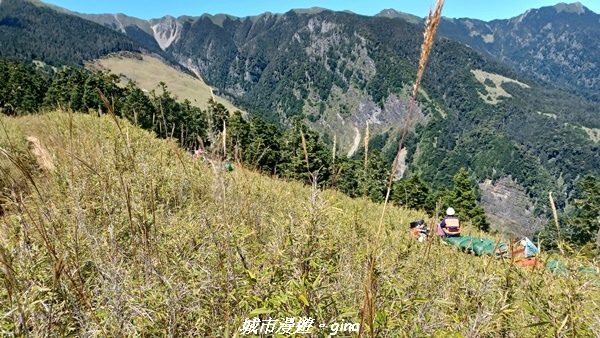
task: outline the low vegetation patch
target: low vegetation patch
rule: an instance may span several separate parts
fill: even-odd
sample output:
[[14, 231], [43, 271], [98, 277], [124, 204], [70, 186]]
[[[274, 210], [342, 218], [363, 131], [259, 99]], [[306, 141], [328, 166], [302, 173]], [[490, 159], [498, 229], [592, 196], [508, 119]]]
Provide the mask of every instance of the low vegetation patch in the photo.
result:
[[596, 143], [600, 142], [600, 128], [591, 128], [583, 127], [584, 126], [580, 127], [586, 132], [591, 140]]
[[[262, 176], [235, 164], [233, 172], [222, 170], [222, 163], [195, 160], [171, 140], [160, 140], [122, 119], [56, 112], [43, 115], [1, 119], [3, 217], [0, 228], [0, 329], [3, 336], [171, 336], [246, 337], [242, 329], [253, 317], [264, 324], [269, 318], [284, 323], [286, 318], [313, 318], [314, 325], [310, 330], [314, 336], [343, 335], [360, 323], [368, 254], [379, 223], [382, 205], [363, 199], [352, 199], [340, 193]], [[471, 256], [436, 241], [421, 244], [408, 235], [409, 221], [425, 218], [430, 225], [434, 222], [423, 214], [389, 205], [380, 237], [376, 270], [375, 333], [377, 337], [466, 335], [470, 336], [598, 336], [600, 323], [596, 308], [600, 298], [598, 281], [569, 271], [561, 275], [542, 269], [527, 270], [514, 266], [511, 261]], [[28, 136], [35, 135], [55, 166], [41, 171]], [[560, 258], [568, 267], [589, 266], [594, 262]], [[555, 258], [544, 252], [542, 260]]]
[[538, 111], [537, 114], [545, 116], [550, 118], [557, 119], [557, 115], [552, 113], [543, 113]]
[[519, 85], [524, 88], [529, 88], [528, 85], [513, 79], [508, 78], [501, 75], [496, 74], [487, 72], [480, 70], [471, 70], [471, 73], [473, 73], [478, 81], [485, 85], [485, 87], [487, 94], [479, 92], [480, 97], [487, 103], [492, 104], [497, 104], [502, 97], [508, 98], [513, 97], [502, 88], [502, 84], [510, 82], [515, 83]]

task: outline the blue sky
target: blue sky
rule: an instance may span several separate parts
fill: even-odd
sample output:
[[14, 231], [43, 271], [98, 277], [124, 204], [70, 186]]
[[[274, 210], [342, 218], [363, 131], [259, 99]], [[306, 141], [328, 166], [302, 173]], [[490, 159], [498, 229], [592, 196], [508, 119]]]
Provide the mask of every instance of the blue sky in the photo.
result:
[[[347, 10], [364, 15], [373, 15], [384, 9], [392, 8], [404, 12], [423, 17], [427, 15], [429, 8], [434, 6], [436, 0], [375, 0], [359, 1], [337, 0], [182, 0], [100, 0], [96, 1], [86, 0], [45, 0], [45, 2], [57, 5], [73, 11], [90, 14], [109, 13], [122, 13], [135, 17], [145, 19], [157, 18], [167, 15], [179, 16], [183, 15], [198, 16], [205, 13], [214, 14], [224, 13], [240, 17], [255, 15], [266, 12], [283, 13], [295, 8], [321, 7], [334, 10]], [[489, 21], [495, 19], [505, 19], [520, 15], [528, 9], [554, 5], [562, 1], [558, 0], [446, 0], [442, 15], [453, 18], [466, 17]], [[579, 0], [583, 5], [596, 13], [600, 13], [600, 0]], [[569, 3], [576, 1], [565, 1]]]

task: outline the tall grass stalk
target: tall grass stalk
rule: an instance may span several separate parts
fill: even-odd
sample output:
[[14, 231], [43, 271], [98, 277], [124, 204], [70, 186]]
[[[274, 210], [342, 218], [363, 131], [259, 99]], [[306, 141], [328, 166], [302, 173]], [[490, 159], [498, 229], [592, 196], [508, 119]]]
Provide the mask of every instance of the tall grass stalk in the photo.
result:
[[334, 136], [332, 150], [332, 169], [335, 164], [336, 156], [337, 139], [337, 135], [335, 133]]
[[552, 192], [549, 192], [549, 199], [551, 206], [553, 216], [555, 223], [557, 234], [557, 245], [562, 254], [564, 255], [563, 244], [561, 237], [561, 233], [559, 223], [557, 212], [554, 201], [553, 202]]
[[364, 162], [364, 167], [365, 171], [366, 171], [368, 167], [368, 163], [369, 143], [369, 137], [370, 139], [369, 130], [369, 124], [367, 120], [366, 124], [366, 128], [364, 142], [365, 155]]
[[[437, 0], [434, 12], [430, 10], [426, 21], [426, 25], [424, 33], [424, 40], [422, 45], [418, 70], [413, 90], [409, 108], [393, 165], [390, 177], [378, 227], [373, 246], [369, 251], [368, 264], [368, 273], [365, 288], [365, 299], [363, 303], [361, 319], [361, 323], [366, 321], [370, 329], [371, 337], [374, 337], [373, 318], [373, 314], [375, 313], [374, 304], [375, 293], [373, 275], [375, 268], [377, 254], [386, 208], [388, 203], [393, 181], [398, 165], [400, 155], [410, 120], [410, 115], [413, 109], [421, 80], [424, 72], [428, 57], [432, 47], [437, 27], [441, 18], [441, 14], [444, 0]], [[358, 336], [360, 337], [364, 327], [362, 324]]]
[[303, 150], [305, 157], [305, 162], [308, 174], [311, 175], [312, 175], [311, 170], [310, 172], [309, 158], [307, 148], [306, 140], [304, 134], [302, 130], [300, 130], [301, 139]]

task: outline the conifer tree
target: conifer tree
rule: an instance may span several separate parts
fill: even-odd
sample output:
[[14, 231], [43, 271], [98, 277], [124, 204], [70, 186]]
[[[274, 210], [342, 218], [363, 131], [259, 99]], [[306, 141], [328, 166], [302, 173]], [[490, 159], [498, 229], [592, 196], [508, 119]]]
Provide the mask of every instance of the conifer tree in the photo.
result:
[[375, 202], [383, 202], [385, 198], [387, 187], [387, 180], [390, 175], [390, 171], [389, 166], [385, 159], [379, 150], [373, 150], [368, 158], [367, 166], [357, 167], [358, 179], [359, 177], [358, 186], [358, 190], [361, 191], [362, 195]]
[[572, 205], [574, 208], [572, 215], [567, 219], [571, 236], [570, 242], [578, 247], [584, 246], [589, 243], [593, 243], [596, 238], [600, 224], [600, 183], [597, 178], [592, 175], [587, 175], [577, 183], [577, 195]]
[[465, 222], [471, 221], [474, 226], [479, 229], [485, 231], [489, 231], [489, 223], [487, 222], [483, 208], [476, 203], [476, 197], [474, 189], [469, 178], [467, 170], [462, 167], [454, 177], [454, 186], [448, 197], [447, 204], [455, 209], [458, 216]]
[[430, 187], [417, 175], [412, 175], [410, 178], [396, 182], [394, 188], [392, 195], [392, 201], [399, 205], [406, 206], [407, 208], [419, 210], [425, 210], [431, 213], [434, 208], [431, 202], [435, 203], [430, 196]]
[[361, 161], [343, 155], [336, 158], [336, 159], [332, 182], [332, 187], [342, 192], [351, 197], [356, 197], [361, 196], [361, 190], [359, 189], [360, 173], [364, 167]]
[[242, 154], [246, 147], [250, 142], [249, 138], [250, 130], [250, 125], [244, 118], [239, 110], [236, 110], [231, 116], [228, 121], [227, 129], [228, 131], [228, 140], [227, 144], [228, 148], [228, 153], [233, 155], [236, 160], [243, 161]]
[[126, 88], [126, 93], [122, 107], [121, 114], [129, 120], [145, 129], [152, 129], [153, 126], [152, 121], [157, 112], [150, 99], [143, 91], [132, 82], [129, 82]]
[[[310, 173], [315, 175], [318, 171], [319, 183], [329, 182], [330, 176], [330, 165], [331, 153], [325, 144], [320, 140], [319, 135], [308, 127], [304, 121], [295, 116], [292, 120], [292, 127], [286, 131], [281, 142], [282, 146], [280, 167], [279, 174], [285, 177], [310, 183]], [[306, 155], [303, 147], [306, 146]], [[308, 157], [308, 165], [305, 158]], [[304, 146], [302, 139], [304, 138]]]
[[269, 123], [258, 117], [253, 117], [250, 123], [248, 137], [249, 141], [243, 150], [242, 155], [244, 162], [266, 173], [272, 174], [276, 174], [277, 165], [281, 159], [280, 153], [282, 133], [275, 125]]

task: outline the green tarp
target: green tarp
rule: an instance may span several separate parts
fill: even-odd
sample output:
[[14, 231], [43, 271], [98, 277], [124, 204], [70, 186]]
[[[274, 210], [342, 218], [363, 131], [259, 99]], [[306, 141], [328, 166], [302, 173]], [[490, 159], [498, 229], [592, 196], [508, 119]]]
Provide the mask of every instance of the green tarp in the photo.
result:
[[[495, 255], [496, 257], [503, 256], [508, 253], [508, 249], [505, 243], [501, 243], [496, 247], [496, 242], [486, 238], [480, 238], [468, 236], [460, 236], [458, 237], [450, 237], [442, 238], [445, 242], [458, 248], [463, 251], [477, 255]], [[559, 261], [555, 260], [550, 260], [545, 264], [546, 269], [555, 274], [567, 275], [569, 271], [565, 265]], [[594, 280], [597, 285], [600, 285], [600, 275], [596, 269], [592, 267], [585, 267], [581, 266], [576, 270], [580, 275], [588, 277]], [[496, 252], [493, 251], [496, 248]]]
[[[459, 237], [446, 237], [444, 241], [466, 252], [469, 252], [479, 256], [480, 255], [493, 255], [496, 247], [496, 242], [486, 238], [480, 238], [468, 236], [461, 236]], [[497, 249], [502, 249], [506, 245], [501, 243]]]
[[546, 268], [551, 272], [557, 274], [561, 274], [565, 275], [569, 272], [567, 268], [564, 264], [559, 261], [553, 260], [546, 262]]
[[595, 269], [591, 267], [586, 267], [580, 266], [578, 269], [578, 273], [589, 276], [590, 277], [599, 277], [599, 275]]
[[592, 283], [597, 286], [600, 286], [600, 275], [596, 269], [592, 267], [588, 267], [580, 266], [578, 269], [578, 274], [592, 280]]
[[[551, 272], [555, 274], [559, 274], [566, 275], [569, 273], [569, 269], [562, 262], [555, 260], [551, 260], [546, 263], [546, 268]], [[600, 282], [600, 276], [595, 268], [589, 267], [580, 266], [577, 270], [577, 272], [580, 276], [584, 276], [595, 280]]]

